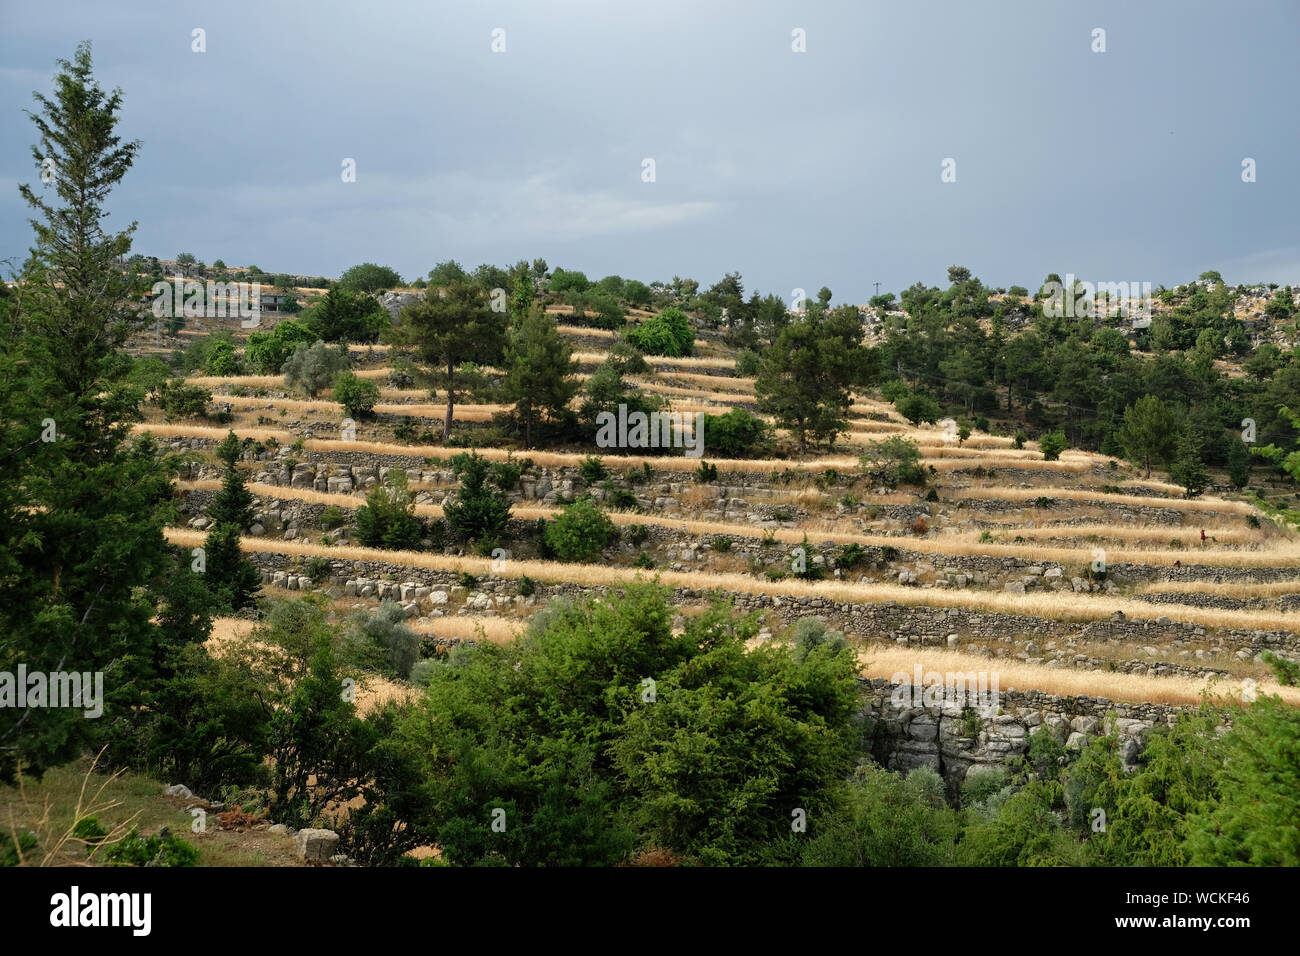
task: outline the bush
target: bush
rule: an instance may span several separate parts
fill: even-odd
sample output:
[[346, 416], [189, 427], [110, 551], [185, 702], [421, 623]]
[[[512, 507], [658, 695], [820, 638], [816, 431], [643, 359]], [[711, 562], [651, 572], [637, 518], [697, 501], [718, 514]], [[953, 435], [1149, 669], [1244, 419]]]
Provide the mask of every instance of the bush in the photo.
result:
[[1040, 448], [1043, 453], [1044, 460], [1051, 461], [1058, 460], [1061, 453], [1069, 447], [1068, 441], [1063, 431], [1057, 430], [1040, 437]]
[[319, 521], [320, 527], [326, 531], [331, 531], [343, 525], [346, 519], [343, 511], [338, 505], [328, 505], [323, 511]]
[[328, 342], [348, 342], [361, 343], [377, 341], [380, 331], [391, 326], [389, 314], [374, 297], [364, 293], [357, 293], [336, 285], [329, 290], [324, 298], [303, 313], [302, 322], [322, 339]]
[[595, 505], [590, 498], [585, 496], [570, 505], [546, 527], [545, 540], [552, 551], [559, 560], [574, 562], [590, 562], [597, 559], [614, 534], [614, 527], [608, 516]]
[[771, 452], [771, 430], [766, 422], [742, 408], [734, 408], [720, 416], [705, 414], [702, 427], [704, 444], [711, 454], [724, 458], [745, 458], [764, 457]]
[[722, 553], [729, 552], [733, 546], [733, 542], [731, 538], [723, 536], [715, 536], [710, 543], [713, 550]]
[[529, 576], [524, 575], [519, 578], [516, 588], [516, 592], [518, 596], [527, 598], [534, 595], [536, 590], [535, 582]]
[[394, 468], [389, 470], [383, 483], [377, 484], [367, 495], [366, 504], [357, 509], [356, 516], [357, 536], [360, 543], [367, 547], [394, 549], [413, 549], [418, 547], [422, 534], [421, 522], [415, 517], [413, 496], [408, 489], [406, 473], [402, 469]]
[[579, 466], [580, 477], [587, 485], [594, 485], [608, 477], [608, 472], [599, 456], [585, 456]]
[[316, 586], [321, 586], [333, 572], [332, 562], [323, 556], [313, 556], [308, 559], [304, 566], [304, 572]]
[[182, 867], [194, 866], [198, 858], [198, 850], [186, 841], [173, 835], [164, 838], [156, 835], [145, 838], [140, 837], [138, 829], [133, 828], [130, 834], [104, 851], [104, 859], [112, 864], [129, 866]]
[[758, 354], [747, 349], [737, 353], [735, 361], [735, 371], [737, 376], [744, 377], [757, 377], [760, 365], [760, 358]]
[[1016, 431], [1013, 438], [1012, 448], [1017, 449], [1023, 449], [1025, 441], [1027, 440], [1027, 435], [1021, 431]]
[[694, 473], [696, 481], [700, 483], [709, 483], [718, 481], [718, 471], [716, 465], [710, 465], [707, 461], [702, 461], [700, 465], [695, 469]]
[[604, 501], [608, 507], [620, 509], [633, 509], [637, 507], [636, 496], [629, 490], [616, 486], [611, 481], [607, 480], [600, 483], [604, 494]]
[[177, 379], [163, 382], [157, 389], [156, 400], [158, 405], [167, 419], [195, 417], [203, 415], [207, 404], [213, 400], [211, 390], [200, 386], [191, 386], [186, 384], [184, 379]]
[[360, 378], [350, 371], [343, 371], [334, 378], [334, 386], [333, 399], [343, 405], [346, 415], [355, 418], [370, 416], [380, 395], [378, 386], [372, 381]]
[[835, 654], [850, 647], [849, 643], [842, 632], [830, 629], [822, 619], [814, 617], [800, 617], [786, 634], [795, 650], [796, 659], [803, 660], [813, 648], [825, 646], [830, 648]]
[[862, 546], [856, 543], [850, 543], [842, 546], [839, 553], [835, 559], [835, 567], [843, 569], [850, 569], [859, 565], [866, 559], [866, 551]]
[[911, 524], [911, 532], [917, 535], [925, 535], [928, 531], [928, 523], [925, 517], [919, 517]]
[[892, 488], [901, 484], [912, 485], [925, 485], [926, 474], [920, 462], [921, 456], [917, 444], [909, 439], [894, 436], [883, 440], [870, 442], [859, 461], [865, 475], [870, 481]]
[[385, 600], [373, 611], [359, 611], [349, 619], [341, 634], [345, 658], [367, 668], [406, 680], [419, 655], [420, 636], [406, 625], [405, 611], [396, 601]]
[[249, 334], [245, 357], [257, 374], [281, 374], [284, 364], [299, 343], [310, 344], [318, 340], [318, 336], [311, 330], [297, 321], [281, 321], [270, 332], [253, 332]]
[[693, 355], [694, 332], [689, 318], [677, 307], [669, 307], [662, 312], [626, 332], [626, 339], [644, 353], [676, 357]]
[[283, 365], [285, 381], [288, 388], [301, 391], [313, 397], [334, 382], [339, 372], [345, 370], [349, 362], [344, 346], [332, 347], [321, 341], [309, 345], [300, 342]]
[[451, 462], [461, 481], [454, 502], [445, 503], [443, 508], [445, 519], [453, 532], [471, 541], [499, 539], [505, 533], [510, 515], [510, 504], [501, 490], [489, 483], [490, 466], [486, 460], [476, 453], [463, 456], [459, 455]]
[[637, 523], [627, 526], [624, 535], [629, 542], [634, 545], [639, 545], [648, 539], [649, 535], [648, 530], [644, 524]]
[[644, 552], [639, 552], [633, 566], [644, 569], [654, 569], [655, 563], [648, 553]]
[[1271, 668], [1279, 684], [1283, 686], [1293, 687], [1300, 683], [1300, 662], [1291, 661], [1280, 657], [1269, 651], [1264, 651], [1261, 656], [1262, 660]]

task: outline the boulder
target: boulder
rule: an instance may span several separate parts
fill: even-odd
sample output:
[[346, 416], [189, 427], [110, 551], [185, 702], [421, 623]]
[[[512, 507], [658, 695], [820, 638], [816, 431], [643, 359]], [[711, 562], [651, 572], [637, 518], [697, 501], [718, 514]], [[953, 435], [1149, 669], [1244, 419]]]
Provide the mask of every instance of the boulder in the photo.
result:
[[328, 862], [335, 853], [339, 842], [339, 835], [332, 831], [324, 829], [309, 828], [298, 831], [295, 837], [295, 841], [297, 854], [300, 859], [311, 862]]

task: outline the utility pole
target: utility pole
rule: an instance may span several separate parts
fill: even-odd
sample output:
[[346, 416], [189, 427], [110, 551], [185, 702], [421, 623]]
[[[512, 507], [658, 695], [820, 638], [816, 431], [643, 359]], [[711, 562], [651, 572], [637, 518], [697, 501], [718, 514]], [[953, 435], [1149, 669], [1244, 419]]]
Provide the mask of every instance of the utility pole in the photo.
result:
[[880, 283], [881, 282], [877, 281], [874, 284], [876, 294], [879, 295], [879, 291]]

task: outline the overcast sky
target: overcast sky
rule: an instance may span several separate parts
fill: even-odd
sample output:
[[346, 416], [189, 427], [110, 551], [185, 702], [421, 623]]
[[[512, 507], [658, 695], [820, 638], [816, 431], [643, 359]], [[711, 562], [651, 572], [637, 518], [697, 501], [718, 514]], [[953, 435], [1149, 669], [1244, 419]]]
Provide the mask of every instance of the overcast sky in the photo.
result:
[[[139, 221], [134, 251], [169, 259], [179, 251], [268, 270], [334, 276], [361, 260], [389, 264], [410, 280], [450, 257], [468, 266], [544, 257], [550, 265], [652, 280], [691, 275], [706, 285], [740, 270], [748, 293], [831, 287], [839, 303], [921, 282], [946, 286], [946, 266], [964, 264], [989, 285], [1037, 285], [1049, 271], [1095, 281], [1184, 282], [1213, 267], [1231, 282], [1300, 280], [1300, 1], [1118, 0], [747, 2], [597, 0], [404, 2], [101, 2], [0, 0], [0, 257], [23, 258], [32, 236], [16, 184], [40, 181], [30, 157], [32, 90], [49, 93], [56, 61], [90, 38], [100, 85], [125, 91], [121, 132], [144, 143], [135, 166], [111, 197], [112, 222]], [[1242, 160], [1255, 159], [1257, 182], [1242, 182]], [[206, 53], [192, 52], [194, 28], [205, 30]], [[956, 162], [956, 182], [940, 181], [946, 158]], [[1105, 53], [1092, 52], [1094, 29], [1105, 29]], [[807, 52], [792, 51], [795, 28], [805, 31]], [[356, 162], [356, 182], [341, 181], [346, 158]], [[655, 182], [642, 181], [646, 158], [654, 160]], [[496, 28], [504, 30], [504, 52], [492, 52]]]

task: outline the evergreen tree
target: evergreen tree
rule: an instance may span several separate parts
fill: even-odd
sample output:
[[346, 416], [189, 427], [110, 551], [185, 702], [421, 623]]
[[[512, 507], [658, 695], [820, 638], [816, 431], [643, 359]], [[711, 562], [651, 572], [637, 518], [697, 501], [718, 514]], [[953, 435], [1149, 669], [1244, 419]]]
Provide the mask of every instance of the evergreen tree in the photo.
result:
[[395, 337], [415, 346], [422, 360], [438, 371], [445, 370], [444, 386], [447, 392], [447, 408], [443, 431], [443, 440], [450, 438], [453, 418], [456, 388], [455, 368], [462, 362], [492, 363], [500, 359], [504, 342], [504, 324], [500, 315], [489, 308], [485, 290], [470, 282], [455, 279], [440, 290], [429, 292], [426, 297], [405, 307], [400, 316], [405, 327]]
[[30, 671], [103, 673], [104, 720], [87, 720], [77, 708], [39, 707], [0, 709], [0, 778], [10, 778], [19, 762], [36, 774], [81, 752], [103, 729], [138, 705], [145, 688], [155, 679], [155, 648], [162, 635], [154, 619], [158, 597], [154, 587], [172, 568], [162, 531], [172, 493], [153, 442], [126, 442], [144, 392], [125, 381], [130, 365], [119, 350], [129, 334], [153, 320], [132, 302], [133, 277], [116, 265], [128, 255], [134, 224], [117, 233], [104, 232], [105, 198], [131, 167], [140, 144], [122, 141], [116, 132], [121, 92], [104, 93], [93, 78], [90, 44], [82, 44], [71, 62], [61, 60], [53, 97], [35, 96], [40, 111], [30, 114], [40, 138], [32, 153], [37, 169], [50, 173], [46, 187], [19, 186], [21, 195], [34, 211], [35, 244], [0, 334], [0, 468], [7, 477], [0, 495], [0, 670], [13, 672], [20, 662]]
[[855, 307], [850, 306], [827, 314], [811, 307], [805, 316], [784, 327], [773, 345], [763, 356], [755, 386], [760, 411], [774, 415], [780, 425], [789, 430], [798, 442], [801, 450], [806, 449], [810, 440], [832, 444], [837, 434], [847, 429], [846, 415], [852, 403], [850, 388], [867, 380], [868, 355], [861, 345], [862, 327]]
[[493, 543], [505, 533], [510, 514], [510, 504], [501, 491], [492, 484], [489, 463], [478, 454], [458, 457], [456, 462], [460, 485], [454, 501], [444, 504], [444, 516], [452, 530], [469, 540]]
[[223, 478], [222, 488], [215, 494], [207, 506], [206, 513], [215, 525], [227, 524], [232, 525], [241, 533], [249, 528], [253, 523], [253, 495], [248, 491], [241, 473], [237, 468], [228, 467]]
[[235, 524], [226, 523], [215, 525], [209, 532], [204, 544], [205, 560], [205, 580], [216, 606], [228, 612], [235, 612], [252, 604], [261, 586], [261, 577], [257, 567], [244, 557], [239, 547], [240, 529]]
[[505, 353], [505, 375], [503, 390], [506, 398], [514, 402], [516, 415], [524, 427], [526, 447], [532, 448], [533, 426], [543, 414], [552, 420], [562, 417], [579, 386], [573, 375], [577, 367], [570, 359], [572, 348], [558, 333], [555, 321], [539, 306], [533, 306], [522, 320], [509, 331]]
[[1169, 460], [1174, 453], [1177, 434], [1173, 412], [1159, 397], [1147, 394], [1125, 409], [1122, 424], [1117, 433], [1117, 437], [1127, 456], [1136, 463], [1142, 464], [1145, 468], [1145, 476], [1149, 479], [1153, 460]]
[[1184, 487], [1186, 496], [1190, 498], [1200, 494], [1209, 482], [1209, 473], [1204, 461], [1203, 450], [1201, 440], [1197, 432], [1186, 426], [1180, 433], [1178, 438], [1176, 457], [1171, 467], [1170, 473], [1172, 480]]

